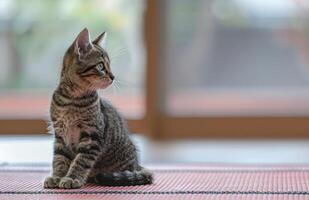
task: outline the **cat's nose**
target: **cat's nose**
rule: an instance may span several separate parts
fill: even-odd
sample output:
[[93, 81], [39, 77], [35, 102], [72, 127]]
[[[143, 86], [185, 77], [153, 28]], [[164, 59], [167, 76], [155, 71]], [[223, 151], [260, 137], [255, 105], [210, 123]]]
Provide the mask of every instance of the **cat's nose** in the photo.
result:
[[111, 80], [113, 81], [115, 77], [113, 77], [115, 76], [111, 74], [109, 75]]

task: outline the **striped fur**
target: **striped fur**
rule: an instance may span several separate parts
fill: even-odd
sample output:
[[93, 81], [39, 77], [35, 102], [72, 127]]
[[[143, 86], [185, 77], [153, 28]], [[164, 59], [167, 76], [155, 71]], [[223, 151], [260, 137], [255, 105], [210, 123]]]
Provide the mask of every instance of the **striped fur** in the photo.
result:
[[104, 33], [92, 42], [87, 29], [84, 29], [79, 35], [67, 52], [64, 57], [63, 66], [59, 85], [53, 94], [50, 110], [51, 122], [55, 137], [54, 147], [53, 172], [51, 177], [47, 177], [44, 183], [44, 188], [62, 188], [66, 189], [79, 188], [88, 182], [94, 182], [101, 185], [136, 185], [151, 184], [153, 180], [151, 173], [141, 167], [138, 160], [136, 148], [130, 138], [128, 129], [125, 122], [119, 113], [110, 103], [105, 100], [100, 98], [97, 92], [98, 89], [108, 87], [112, 82], [114, 77], [109, 66], [110, 62], [108, 55], [104, 49], [99, 45], [104, 37]]

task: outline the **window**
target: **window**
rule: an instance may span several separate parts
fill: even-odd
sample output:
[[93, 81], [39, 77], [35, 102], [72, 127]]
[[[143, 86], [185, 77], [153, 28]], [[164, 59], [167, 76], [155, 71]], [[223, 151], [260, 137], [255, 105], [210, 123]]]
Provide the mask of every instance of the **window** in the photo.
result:
[[[45, 132], [46, 124], [42, 119], [46, 119], [48, 104], [52, 89], [56, 86], [62, 58], [65, 50], [72, 42], [80, 30], [87, 26], [94, 36], [105, 30], [108, 32], [108, 50], [112, 58], [112, 68], [118, 80], [111, 89], [102, 91], [102, 95], [111, 100], [129, 120], [129, 125], [134, 132], [141, 132], [156, 137], [307, 137], [309, 130], [309, 60], [308, 3], [304, 0], [274, 0], [270, 1], [234, 0], [190, 0], [136, 0], [128, 2], [124, 0], [90, 1], [76, 0], [49, 0], [45, 1], [33, 0], [25, 2], [18, 0], [3, 0], [0, 4], [0, 51], [1, 68], [0, 81], [0, 133]], [[33, 124], [26, 120], [39, 119], [41, 123]]]
[[163, 63], [165, 70], [167, 82], [167, 100], [166, 109], [169, 114], [175, 116], [305, 116], [309, 114], [309, 54], [309, 38], [308, 26], [309, 18], [307, 1], [281, 0], [266, 1], [238, 0], [227, 1], [223, 0], [197, 0], [193, 1], [179, 0], [166, 1], [166, 29], [163, 47], [166, 60]]
[[143, 42], [142, 28], [144, 5], [144, 0], [127, 1], [123, 0], [104, 1], [92, 0], [46, 0], [42, 1], [38, 0], [1, 0], [0, 5], [0, 58], [1, 62], [0, 71], [0, 119], [46, 119], [49, 100], [53, 89], [56, 87], [64, 53], [77, 35], [84, 27], [88, 27], [93, 37], [106, 30], [108, 34], [108, 50], [112, 61], [112, 69], [116, 76], [115, 84], [101, 94], [109, 99], [130, 119], [141, 119], [144, 114], [144, 76], [145, 56]]

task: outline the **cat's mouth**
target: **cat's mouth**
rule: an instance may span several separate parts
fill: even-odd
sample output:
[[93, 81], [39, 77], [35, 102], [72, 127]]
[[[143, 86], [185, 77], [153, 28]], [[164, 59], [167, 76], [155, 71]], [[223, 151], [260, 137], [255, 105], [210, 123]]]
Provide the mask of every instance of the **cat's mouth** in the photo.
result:
[[111, 85], [113, 81], [109, 79], [110, 80], [104, 80], [100, 81], [99, 86], [100, 89], [104, 89]]

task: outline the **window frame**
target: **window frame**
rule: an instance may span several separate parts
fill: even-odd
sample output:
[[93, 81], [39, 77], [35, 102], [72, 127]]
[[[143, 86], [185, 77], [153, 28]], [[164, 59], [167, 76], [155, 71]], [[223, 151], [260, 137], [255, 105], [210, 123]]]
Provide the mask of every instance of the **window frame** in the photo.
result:
[[[177, 117], [169, 115], [163, 111], [167, 101], [166, 89], [166, 79], [163, 66], [160, 60], [164, 59], [164, 48], [163, 48], [165, 37], [164, 32], [166, 20], [166, 0], [146, 0], [145, 9], [144, 32], [146, 52], [145, 89], [146, 96], [145, 115], [142, 119], [127, 119], [129, 128], [133, 133], [140, 133], [154, 139], [196, 138], [268, 138], [309, 138], [309, 117], [305, 116], [289, 116], [285, 117], [275, 116], [255, 117], [251, 116], [233, 117]], [[0, 119], [0, 134], [47, 134], [47, 122], [43, 119]]]
[[200, 117], [173, 116], [166, 113], [164, 108], [167, 104], [167, 93], [165, 89], [168, 87], [164, 70], [166, 69], [160, 60], [164, 60], [164, 56], [166, 55], [164, 46], [166, 38], [165, 32], [166, 22], [166, 0], [148, 0], [145, 18], [145, 33], [147, 54], [146, 83], [146, 108], [147, 134], [157, 139], [202, 138], [268, 138], [309, 138], [309, 116], [253, 116], [213, 117], [208, 116]]

